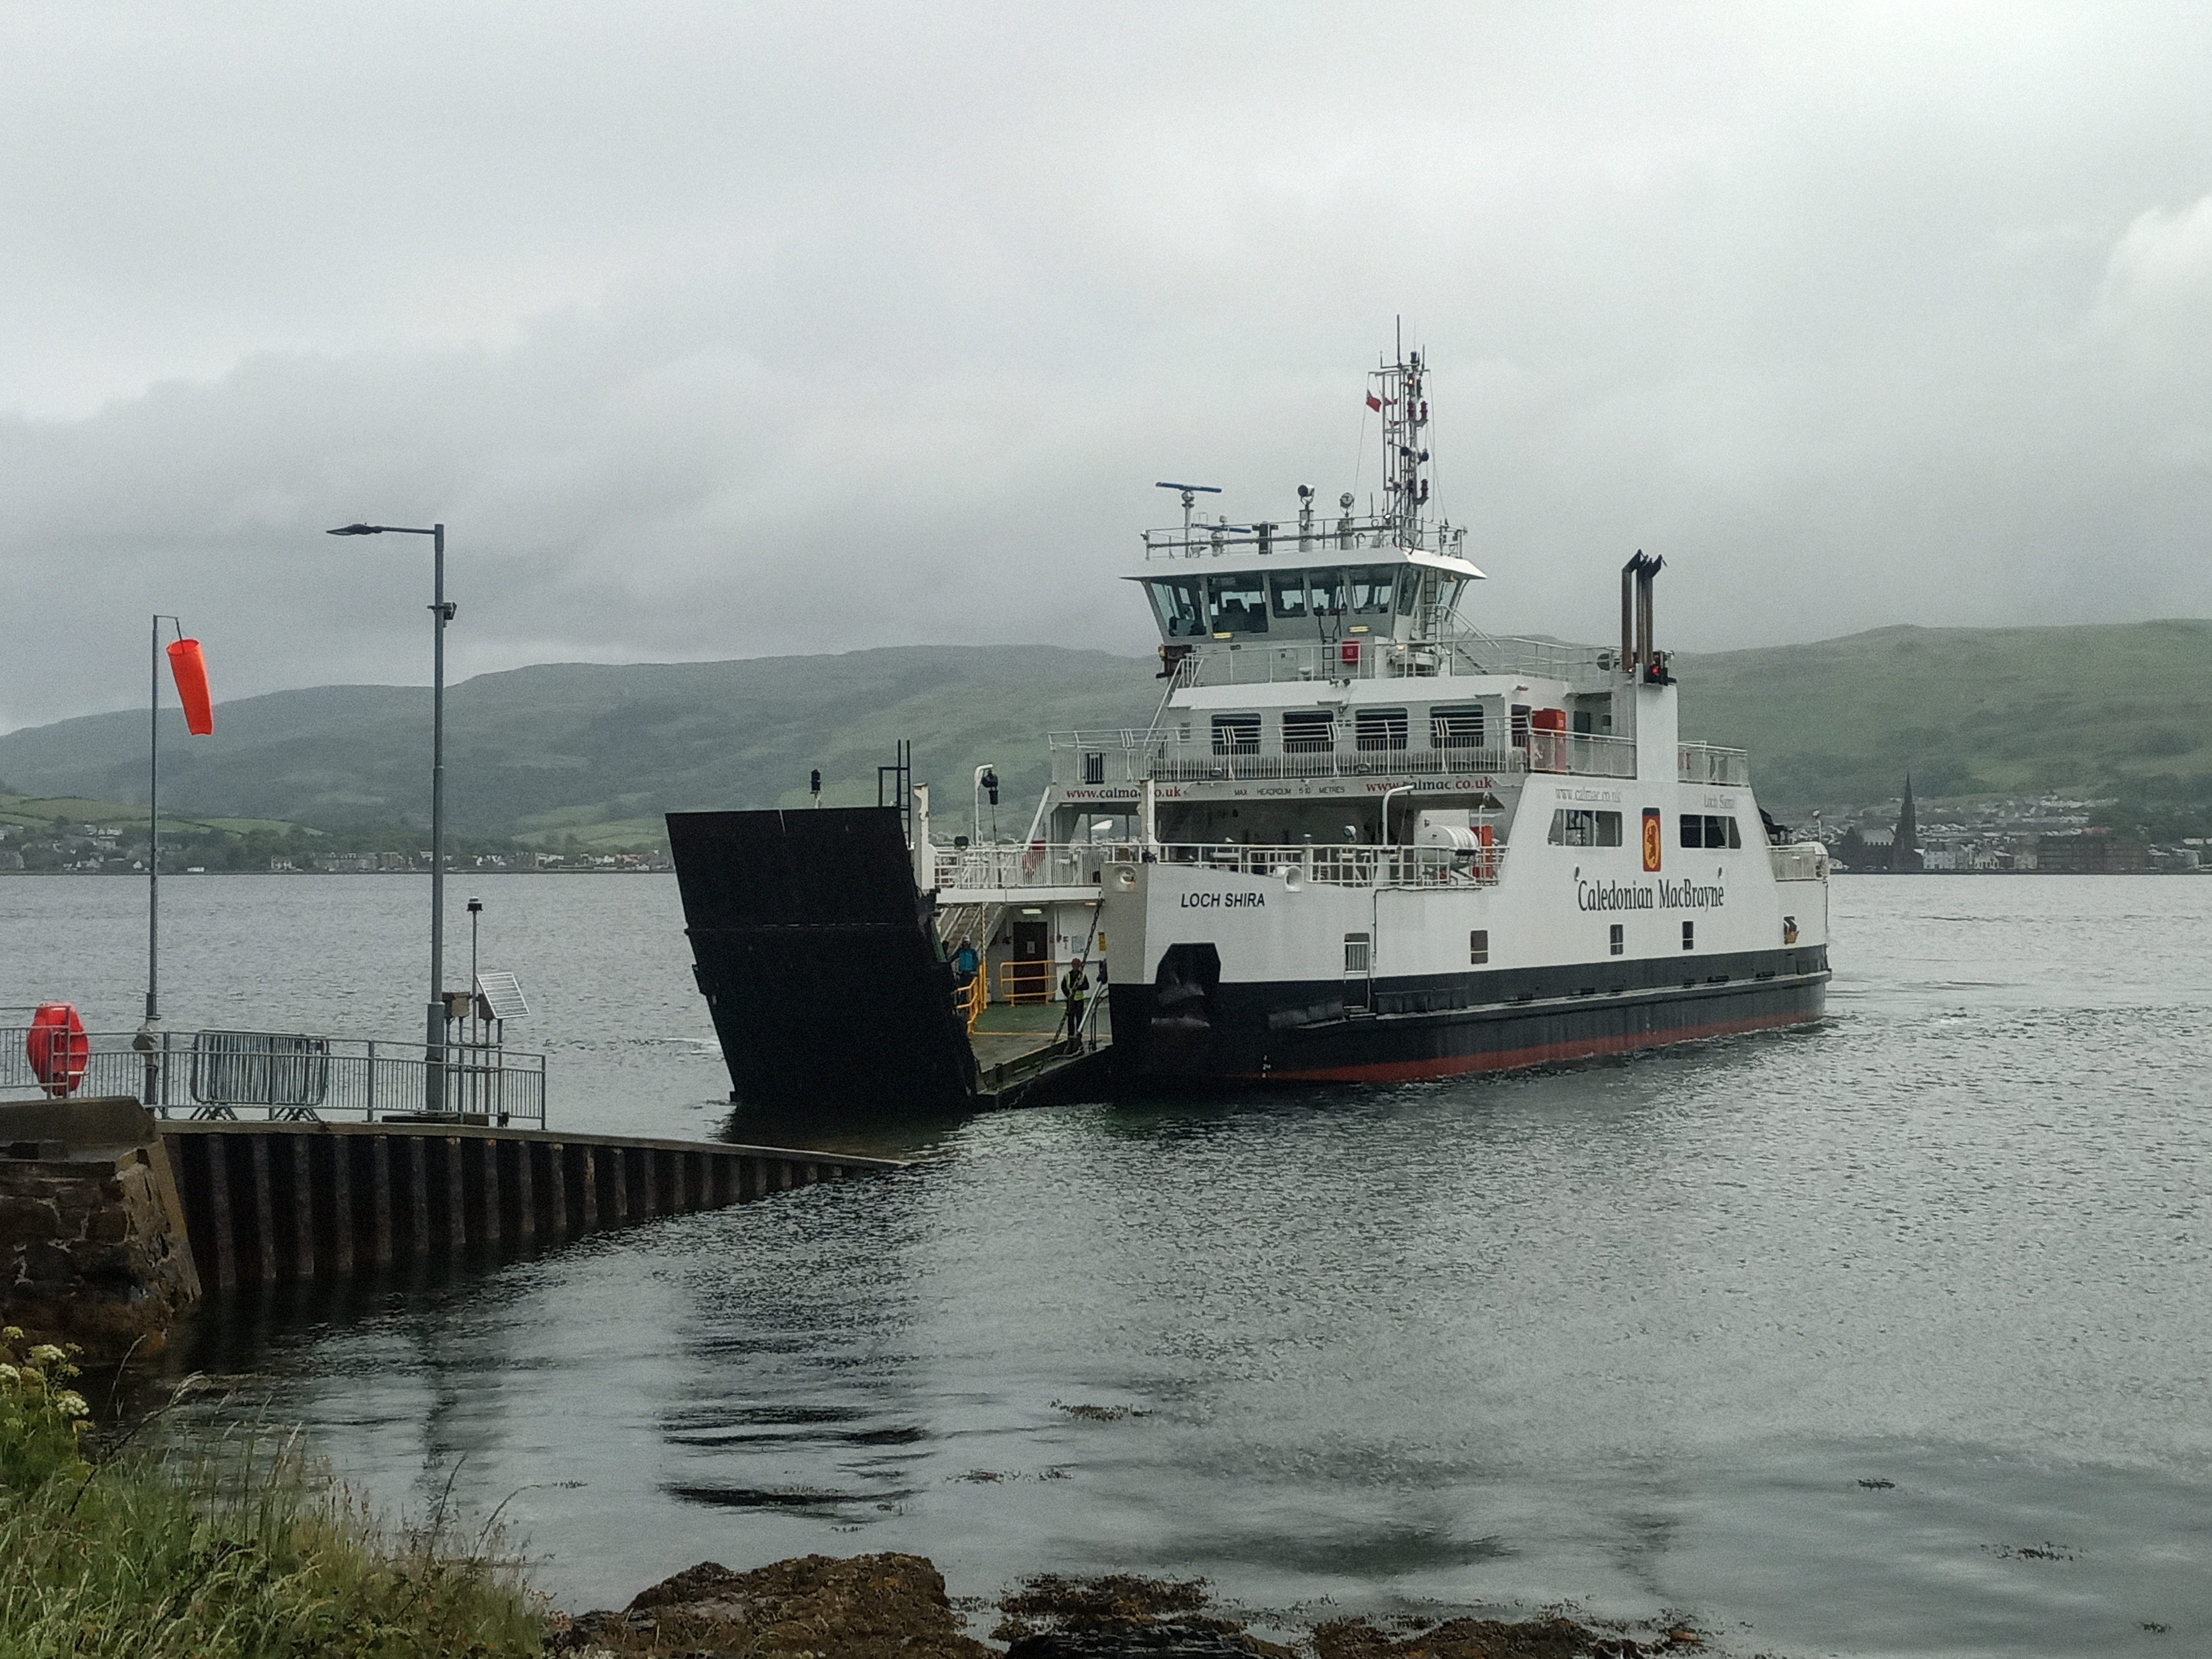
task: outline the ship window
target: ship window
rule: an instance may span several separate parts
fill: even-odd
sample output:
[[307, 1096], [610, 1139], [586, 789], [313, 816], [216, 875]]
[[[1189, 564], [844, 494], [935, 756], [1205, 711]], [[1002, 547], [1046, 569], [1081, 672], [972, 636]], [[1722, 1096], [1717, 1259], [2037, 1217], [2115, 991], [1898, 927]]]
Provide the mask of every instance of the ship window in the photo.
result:
[[1395, 577], [1393, 567], [1385, 565], [1357, 568], [1350, 571], [1351, 608], [1356, 615], [1386, 615], [1391, 611]]
[[1146, 583], [1164, 635], [1170, 639], [1203, 636], [1207, 631], [1200, 600], [1197, 578], [1152, 580]]
[[1441, 750], [1480, 748], [1484, 742], [1484, 710], [1479, 706], [1462, 708], [1432, 708], [1430, 714], [1432, 747]]
[[1410, 615], [1414, 612], [1419, 582], [1419, 571], [1410, 566], [1401, 571], [1398, 580], [1397, 609], [1401, 614]]
[[1321, 709], [1285, 711], [1282, 717], [1283, 747], [1286, 753], [1328, 751], [1333, 749], [1334, 741], [1334, 721], [1331, 711]]
[[1555, 808], [1547, 837], [1547, 844], [1581, 847], [1620, 847], [1622, 843], [1622, 819], [1620, 811]]
[[1437, 605], [1440, 617], [1449, 617], [1455, 608], [1465, 579], [1453, 575], [1445, 575], [1436, 585], [1432, 603]]
[[1355, 747], [1361, 750], [1403, 750], [1407, 745], [1407, 710], [1401, 708], [1361, 708], [1355, 712]]
[[1694, 921], [1685, 921], [1682, 924], [1682, 950], [1692, 951], [1695, 949]]
[[1345, 573], [1338, 569], [1316, 569], [1306, 573], [1311, 607], [1316, 616], [1341, 614], [1347, 604]]
[[1625, 929], [1623, 924], [1612, 924], [1609, 932], [1609, 953], [1613, 956], [1621, 956], [1625, 950]]
[[1255, 713], [1216, 715], [1212, 721], [1212, 752], [1217, 755], [1258, 754], [1260, 747], [1261, 716]]
[[1267, 632], [1266, 603], [1261, 576], [1259, 573], [1209, 576], [1206, 582], [1214, 630], [1235, 633], [1255, 634]]
[[1345, 971], [1347, 975], [1368, 973], [1370, 968], [1370, 936], [1364, 932], [1344, 935], [1344, 951]]
[[1522, 749], [1528, 748], [1530, 705], [1511, 705], [1510, 710], [1510, 737], [1512, 746]]
[[1684, 814], [1680, 822], [1680, 842], [1686, 848], [1738, 848], [1741, 845], [1740, 827], [1733, 816]]
[[1470, 932], [1470, 965], [1480, 965], [1486, 964], [1489, 956], [1488, 934], [1486, 930], [1474, 930]]
[[1270, 580], [1273, 597], [1274, 616], [1279, 619], [1302, 619], [1308, 615], [1305, 580], [1303, 571], [1274, 574]]
[[1105, 754], [1101, 751], [1085, 751], [1082, 757], [1083, 781], [1086, 785], [1103, 785], [1105, 781]]

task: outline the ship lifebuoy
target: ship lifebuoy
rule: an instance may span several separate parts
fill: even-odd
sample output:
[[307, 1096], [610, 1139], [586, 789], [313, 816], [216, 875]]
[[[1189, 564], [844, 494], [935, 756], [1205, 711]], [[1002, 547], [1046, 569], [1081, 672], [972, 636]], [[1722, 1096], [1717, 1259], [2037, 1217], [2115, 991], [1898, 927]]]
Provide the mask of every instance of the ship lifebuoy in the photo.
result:
[[89, 1042], [77, 1010], [69, 1003], [47, 1002], [37, 1006], [26, 1036], [26, 1052], [33, 1076], [48, 1095], [58, 1098], [71, 1095], [82, 1083], [88, 1061]]

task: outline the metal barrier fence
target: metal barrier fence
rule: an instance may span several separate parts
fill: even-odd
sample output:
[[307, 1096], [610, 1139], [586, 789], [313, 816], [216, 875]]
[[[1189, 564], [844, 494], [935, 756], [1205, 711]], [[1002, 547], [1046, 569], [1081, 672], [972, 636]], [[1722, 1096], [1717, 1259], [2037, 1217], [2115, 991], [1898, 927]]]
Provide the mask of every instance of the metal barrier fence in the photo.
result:
[[64, 1084], [69, 1095], [135, 1097], [162, 1115], [231, 1119], [250, 1112], [276, 1120], [416, 1118], [430, 1112], [504, 1124], [545, 1124], [545, 1056], [484, 1044], [452, 1043], [442, 1066], [432, 1066], [420, 1042], [344, 1039], [307, 1035], [227, 1031], [162, 1031], [151, 1049], [138, 1048], [137, 1033], [86, 1033], [76, 1056], [33, 1068], [26, 1027], [0, 1027], [0, 1097], [51, 1097]]

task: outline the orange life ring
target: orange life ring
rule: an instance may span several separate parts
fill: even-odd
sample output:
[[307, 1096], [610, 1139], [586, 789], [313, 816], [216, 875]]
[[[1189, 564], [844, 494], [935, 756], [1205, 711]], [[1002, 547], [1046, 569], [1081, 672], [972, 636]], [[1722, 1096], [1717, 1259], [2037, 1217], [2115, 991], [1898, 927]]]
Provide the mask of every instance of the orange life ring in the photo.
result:
[[34, 1077], [48, 1095], [58, 1098], [72, 1094], [82, 1083], [88, 1061], [89, 1042], [77, 1010], [69, 1003], [46, 1002], [37, 1006], [26, 1037], [26, 1054]]

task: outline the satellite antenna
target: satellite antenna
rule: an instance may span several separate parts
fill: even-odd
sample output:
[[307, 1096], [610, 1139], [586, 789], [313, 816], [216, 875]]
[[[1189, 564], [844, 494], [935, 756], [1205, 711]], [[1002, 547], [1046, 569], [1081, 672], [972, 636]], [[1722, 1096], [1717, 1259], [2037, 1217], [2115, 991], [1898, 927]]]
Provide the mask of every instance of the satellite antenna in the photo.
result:
[[1187, 547], [1189, 541], [1195, 495], [1199, 493], [1222, 494], [1220, 487], [1158, 481], [1156, 487], [1180, 491], [1184, 520], [1183, 541]]

